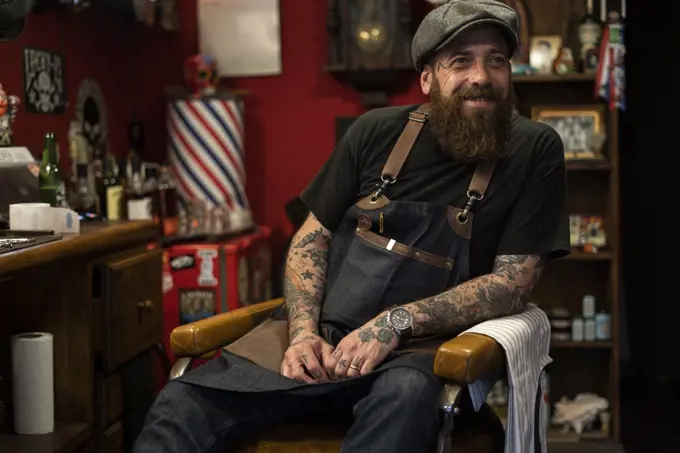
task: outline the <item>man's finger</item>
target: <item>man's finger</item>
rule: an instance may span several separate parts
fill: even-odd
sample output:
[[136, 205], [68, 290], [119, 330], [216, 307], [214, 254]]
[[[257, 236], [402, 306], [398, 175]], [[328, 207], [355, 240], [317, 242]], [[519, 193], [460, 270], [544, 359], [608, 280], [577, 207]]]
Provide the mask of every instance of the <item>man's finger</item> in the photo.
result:
[[328, 381], [329, 379], [328, 375], [319, 360], [311, 346], [305, 345], [302, 356], [302, 360], [305, 367], [309, 372], [317, 381], [322, 382]]
[[343, 354], [342, 350], [338, 348], [334, 348], [336, 349], [329, 355], [327, 359], [324, 359], [324, 364], [327, 371], [334, 373], [337, 365]]
[[316, 381], [312, 377], [308, 376], [305, 371], [305, 367], [302, 362], [292, 365], [292, 379], [301, 380], [307, 383], [313, 383]]
[[291, 369], [289, 364], [287, 360], [284, 359], [281, 366], [281, 374], [289, 378], [291, 378]]
[[355, 357], [352, 361], [348, 366], [347, 377], [356, 377], [361, 375], [362, 367], [366, 360], [360, 357]]
[[348, 368], [349, 364], [348, 359], [343, 356], [338, 362], [335, 368], [335, 375], [340, 379], [344, 378], [347, 376]]
[[378, 361], [367, 359], [363, 364], [360, 371], [360, 375], [365, 375], [373, 371], [375, 368], [379, 363]]

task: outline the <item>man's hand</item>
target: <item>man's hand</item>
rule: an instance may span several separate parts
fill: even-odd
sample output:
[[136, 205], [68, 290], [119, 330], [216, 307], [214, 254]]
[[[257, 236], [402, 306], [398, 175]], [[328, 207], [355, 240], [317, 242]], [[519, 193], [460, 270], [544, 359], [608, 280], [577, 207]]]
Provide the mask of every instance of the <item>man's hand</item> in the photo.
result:
[[317, 334], [310, 332], [304, 332], [298, 335], [290, 345], [285, 354], [281, 367], [281, 374], [289, 378], [297, 380], [301, 380], [308, 383], [323, 382], [330, 380], [325, 366], [331, 359], [331, 355], [333, 352], [333, 347]]
[[354, 377], [367, 374], [386, 359], [389, 353], [396, 349], [399, 343], [398, 335], [387, 325], [387, 314], [384, 313], [357, 329], [342, 339], [333, 353], [330, 360], [327, 364], [326, 369], [331, 376], [336, 379], [343, 379], [347, 377]]

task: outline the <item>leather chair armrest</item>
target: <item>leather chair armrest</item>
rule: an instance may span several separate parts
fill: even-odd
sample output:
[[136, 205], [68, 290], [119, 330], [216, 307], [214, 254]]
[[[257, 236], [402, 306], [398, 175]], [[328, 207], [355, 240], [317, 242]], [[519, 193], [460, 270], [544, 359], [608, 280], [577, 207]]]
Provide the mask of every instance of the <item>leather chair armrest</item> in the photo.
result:
[[186, 357], [198, 357], [221, 348], [238, 339], [250, 331], [257, 325], [271, 315], [272, 312], [283, 304], [283, 297], [219, 314], [202, 320], [176, 327], [170, 335], [170, 342], [173, 353], [177, 358]]
[[492, 338], [481, 334], [465, 333], [442, 344], [435, 355], [434, 371], [437, 376], [454, 382], [461, 385], [467, 385], [482, 377], [498, 378], [505, 369], [505, 353], [502, 347]]

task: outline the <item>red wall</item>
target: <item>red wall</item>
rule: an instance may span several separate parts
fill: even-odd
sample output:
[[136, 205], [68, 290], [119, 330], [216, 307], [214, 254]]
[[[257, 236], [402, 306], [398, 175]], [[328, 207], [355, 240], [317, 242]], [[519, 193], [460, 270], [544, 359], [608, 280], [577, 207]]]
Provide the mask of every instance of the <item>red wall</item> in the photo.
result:
[[[147, 122], [147, 157], [158, 161], [165, 153], [164, 89], [166, 85], [182, 83], [181, 65], [185, 57], [197, 51], [196, 0], [181, 0], [182, 32], [177, 34], [147, 29], [142, 25], [101, 12], [89, 12], [77, 15], [51, 13], [31, 16], [24, 34], [14, 43], [0, 43], [0, 79], [9, 93], [21, 95], [23, 82], [22, 51], [25, 45], [62, 52], [65, 56], [65, 72], [70, 106], [65, 115], [31, 115], [21, 109], [15, 128], [17, 143], [29, 146], [34, 153], [41, 151], [43, 132], [53, 130], [59, 135], [62, 152], [66, 152], [66, 136], [69, 121], [74, 117], [74, 103], [78, 84], [84, 77], [96, 77], [106, 97], [109, 119], [109, 133], [113, 148], [119, 154], [126, 150], [126, 124], [133, 116]], [[230, 79], [223, 83], [229, 87], [245, 89], [250, 92], [246, 99], [246, 162], [248, 193], [256, 220], [273, 227], [277, 245], [282, 241], [279, 229], [285, 204], [302, 190], [333, 150], [335, 117], [357, 115], [363, 112], [358, 93], [323, 71], [326, 55], [326, 2], [319, 0], [281, 0], [283, 74], [279, 76]], [[419, 102], [421, 98], [414, 72], [414, 84], [405, 92], [392, 96], [392, 104]]]

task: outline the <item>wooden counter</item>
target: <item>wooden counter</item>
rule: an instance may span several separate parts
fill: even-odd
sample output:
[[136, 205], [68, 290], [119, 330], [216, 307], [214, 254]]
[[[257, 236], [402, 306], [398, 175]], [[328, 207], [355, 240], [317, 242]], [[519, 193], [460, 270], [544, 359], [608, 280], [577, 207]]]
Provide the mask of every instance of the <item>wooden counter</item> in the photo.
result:
[[153, 222], [124, 222], [86, 223], [82, 225], [80, 234], [67, 234], [60, 240], [8, 253], [0, 254], [0, 279], [5, 274], [24, 269], [49, 264], [61, 260], [102, 253], [126, 247], [130, 245], [137, 246], [144, 243], [153, 241], [158, 228]]
[[[66, 235], [60, 240], [0, 255], [0, 393], [0, 402], [4, 402], [4, 418], [0, 413], [0, 452], [62, 453], [102, 451], [123, 452], [126, 436], [123, 419], [143, 419], [144, 406], [131, 407], [139, 401], [152, 399], [148, 389], [155, 385], [154, 369], [145, 362], [140, 365], [139, 357], [150, 355], [162, 337], [162, 251], [152, 246], [158, 227], [152, 222], [113, 222], [98, 224], [83, 224], [79, 235]], [[10, 337], [14, 334], [32, 331], [52, 333], [54, 346], [55, 432], [45, 436], [20, 436], [12, 433], [12, 407]], [[135, 375], [147, 390], [144, 396], [124, 395]]]

